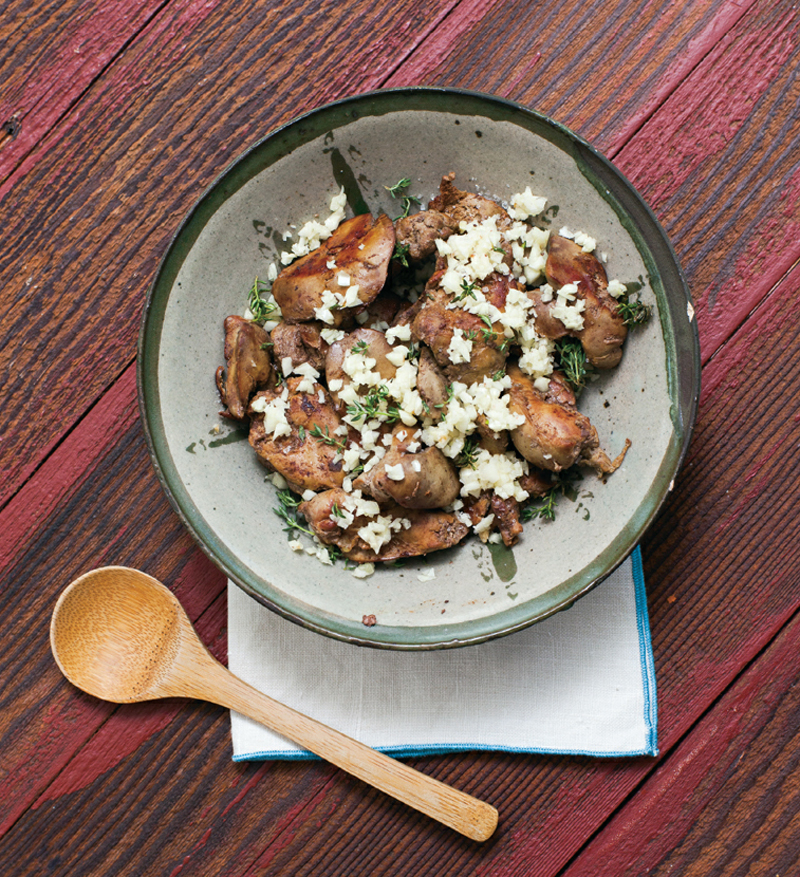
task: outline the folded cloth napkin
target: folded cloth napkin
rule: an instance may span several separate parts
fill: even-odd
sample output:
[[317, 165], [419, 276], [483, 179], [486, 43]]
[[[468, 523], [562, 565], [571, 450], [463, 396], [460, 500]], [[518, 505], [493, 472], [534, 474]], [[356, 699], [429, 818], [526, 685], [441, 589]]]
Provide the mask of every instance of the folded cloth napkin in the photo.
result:
[[[638, 549], [618, 570], [570, 608], [516, 634], [464, 648], [418, 652], [388, 651], [355, 646], [312, 633], [274, 614], [230, 582], [228, 589], [228, 633], [229, 667], [235, 675], [280, 701], [379, 750], [402, 756], [462, 750], [492, 750], [608, 756], [657, 755], [656, 685], [640, 553]], [[234, 711], [231, 715], [234, 761], [311, 757], [308, 752]]]

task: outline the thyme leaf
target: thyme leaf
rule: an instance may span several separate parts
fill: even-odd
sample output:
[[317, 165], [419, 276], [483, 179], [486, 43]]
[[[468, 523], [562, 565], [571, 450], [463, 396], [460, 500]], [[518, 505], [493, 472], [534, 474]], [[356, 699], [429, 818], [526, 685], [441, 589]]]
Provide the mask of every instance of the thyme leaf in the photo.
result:
[[340, 440], [330, 435], [329, 427], [326, 426], [324, 432], [318, 424], [313, 427], [310, 433], [311, 436], [324, 444], [337, 448], [339, 451], [343, 452], [346, 447], [346, 443], [344, 440]]
[[556, 505], [559, 497], [563, 495], [574, 496], [574, 482], [583, 478], [582, 474], [576, 469], [570, 469], [552, 475], [552, 487], [545, 494], [538, 498], [539, 502], [531, 502], [522, 509], [521, 514], [522, 521], [529, 521], [535, 519], [550, 521], [555, 520], [556, 512]]
[[396, 219], [405, 218], [408, 216], [413, 205], [420, 203], [420, 199], [414, 196], [405, 196], [402, 201], [403, 209], [403, 213]]
[[389, 389], [385, 384], [370, 389], [368, 393], [359, 400], [355, 401], [347, 406], [347, 413], [354, 421], [367, 420], [378, 418], [383, 422], [390, 424], [394, 423], [400, 419], [400, 411], [397, 405], [388, 403]]
[[406, 178], [404, 177], [392, 186], [383, 186], [390, 193], [393, 198], [401, 197], [402, 191], [408, 187], [411, 182], [410, 178]]
[[576, 396], [580, 394], [594, 370], [587, 358], [580, 340], [573, 337], [567, 336], [555, 341], [555, 349], [558, 368], [563, 374]]
[[624, 284], [626, 291], [617, 300], [617, 310], [626, 326], [631, 330], [648, 322], [652, 315], [652, 308], [641, 301], [641, 292], [645, 284], [641, 275], [638, 280]]
[[455, 295], [453, 300], [456, 302], [463, 301], [468, 296], [476, 300], [477, 300], [476, 290], [478, 285], [474, 282], [468, 282], [465, 278], [461, 284], [461, 291]]
[[271, 288], [268, 284], [262, 282], [256, 277], [248, 295], [248, 307], [253, 317], [253, 321], [263, 324], [276, 312], [277, 308], [275, 304], [262, 297], [263, 292], [269, 292]]
[[410, 248], [410, 245], [406, 243], [398, 243], [391, 258], [398, 261], [405, 269], [409, 267], [408, 257]]
[[273, 509], [273, 510], [284, 523], [283, 530], [288, 533], [291, 539], [296, 531], [300, 531], [312, 537], [316, 536], [311, 530], [301, 524], [298, 519], [296, 510], [302, 500], [298, 497], [289, 489], [278, 490], [278, 496], [279, 506]]
[[478, 447], [478, 440], [474, 437], [470, 437], [465, 440], [463, 448], [457, 456], [454, 461], [457, 467], [462, 468], [468, 467], [474, 469], [476, 466], [479, 448]]

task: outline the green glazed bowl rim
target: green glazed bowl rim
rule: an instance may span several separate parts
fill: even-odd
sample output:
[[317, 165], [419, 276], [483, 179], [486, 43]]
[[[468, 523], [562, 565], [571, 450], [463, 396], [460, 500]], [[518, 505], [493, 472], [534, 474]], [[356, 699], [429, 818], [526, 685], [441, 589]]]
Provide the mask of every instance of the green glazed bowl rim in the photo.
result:
[[[212, 561], [245, 592], [280, 615], [315, 632], [358, 645], [405, 650], [444, 648], [478, 643], [518, 631], [572, 605], [616, 569], [634, 550], [667, 498], [688, 449], [699, 403], [701, 371], [699, 336], [693, 314], [691, 294], [670, 241], [653, 212], [624, 175], [593, 146], [565, 126], [536, 111], [498, 96], [454, 88], [417, 86], [368, 92], [329, 103], [310, 111], [277, 128], [242, 153], [209, 186], [177, 228], [161, 260], [145, 301], [139, 336], [137, 367], [138, 399], [147, 445], [158, 478], [179, 518]], [[611, 206], [632, 237], [647, 266], [657, 295], [667, 356], [667, 377], [673, 433], [662, 464], [644, 499], [612, 542], [583, 570], [542, 595], [492, 615], [463, 622], [423, 627], [366, 627], [359, 622], [329, 615], [292, 599], [252, 573], [210, 527], [177, 473], [160, 414], [158, 366], [161, 323], [175, 278], [207, 221], [241, 186], [296, 147], [359, 118], [410, 110], [423, 110], [475, 116], [512, 123], [548, 140], [573, 157], [579, 169]]]

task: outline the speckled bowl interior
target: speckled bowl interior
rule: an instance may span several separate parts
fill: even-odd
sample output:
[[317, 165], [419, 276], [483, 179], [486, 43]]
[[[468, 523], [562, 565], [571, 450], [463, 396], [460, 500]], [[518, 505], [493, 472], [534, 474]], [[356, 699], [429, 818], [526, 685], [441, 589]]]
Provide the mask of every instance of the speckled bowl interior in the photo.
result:
[[[249, 594], [286, 617], [323, 634], [371, 646], [408, 649], [465, 645], [513, 632], [566, 607], [609, 574], [634, 549], [671, 487], [689, 440], [699, 392], [698, 339], [688, 290], [665, 234], [643, 201], [619, 172], [579, 137], [539, 114], [495, 97], [449, 90], [420, 88], [376, 92], [325, 106], [277, 130], [244, 153], [207, 192], [180, 227], [158, 271], [147, 302], [140, 336], [139, 379], [141, 409], [153, 462], [175, 509], [213, 561]], [[452, 170], [458, 187], [476, 190], [502, 201], [528, 186], [559, 208], [554, 225], [588, 232], [607, 256], [608, 275], [626, 282], [644, 279], [643, 299], [654, 307], [655, 319], [629, 336], [621, 365], [586, 388], [578, 404], [596, 426], [603, 447], [613, 458], [628, 437], [633, 444], [622, 467], [604, 483], [590, 474], [577, 484], [575, 495], [560, 499], [555, 522], [530, 522], [515, 548], [484, 545], [474, 536], [455, 549], [378, 570], [369, 579], [356, 579], [342, 563], [326, 567], [313, 557], [290, 550], [281, 520], [274, 514], [276, 491], [246, 440], [246, 432], [221, 418], [213, 373], [222, 362], [222, 321], [227, 314], [244, 312], [249, 288], [287, 246], [282, 236], [316, 215], [326, 216], [331, 196], [344, 185], [350, 212], [400, 212], [385, 187], [406, 176], [412, 179], [408, 191], [425, 202], [436, 193], [441, 176]], [[366, 614], [378, 619], [370, 628], [361, 623]], [[428, 570], [436, 571], [433, 580], [419, 580]]]

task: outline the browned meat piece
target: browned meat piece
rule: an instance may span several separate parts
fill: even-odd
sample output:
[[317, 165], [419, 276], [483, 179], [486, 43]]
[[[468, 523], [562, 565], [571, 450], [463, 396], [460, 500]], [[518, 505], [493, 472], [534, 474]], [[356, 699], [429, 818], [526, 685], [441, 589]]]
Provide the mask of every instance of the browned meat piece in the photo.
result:
[[285, 416], [291, 429], [291, 434], [276, 438], [265, 432], [264, 415], [256, 410], [261, 399], [268, 403], [282, 398], [284, 387], [258, 392], [250, 407], [251, 422], [249, 441], [259, 458], [270, 470], [280, 473], [298, 493], [308, 489], [316, 491], [343, 485], [344, 475], [339, 452], [340, 447], [314, 437], [313, 433], [319, 431], [331, 441], [344, 443], [347, 438], [338, 435], [336, 431], [341, 424], [328, 393], [320, 384], [314, 384], [313, 392], [298, 392], [298, 385], [305, 379], [291, 376], [286, 382], [287, 394]]
[[364, 322], [360, 322], [363, 317], [359, 317], [359, 325], [364, 328], [372, 328], [377, 324], [386, 324], [391, 326], [402, 307], [407, 305], [408, 303], [384, 289], [366, 308], [367, 318]]
[[437, 423], [443, 415], [447, 400], [447, 379], [439, 368], [429, 348], [423, 345], [421, 349], [418, 363], [417, 386], [418, 392], [428, 408], [427, 414]]
[[488, 426], [487, 417], [483, 414], [479, 414], [477, 421], [477, 432], [479, 436], [478, 447], [488, 451], [493, 454], [504, 453], [508, 446], [509, 440], [509, 436], [506, 430], [499, 432], [493, 430]]
[[404, 302], [398, 311], [391, 325], [396, 326], [411, 325], [413, 321], [423, 304], [423, 299], [421, 298], [413, 303]]
[[266, 331], [257, 324], [235, 315], [226, 317], [224, 324], [224, 356], [227, 368], [220, 366], [216, 373], [216, 381], [222, 404], [226, 406], [230, 417], [237, 419], [245, 419], [248, 404], [253, 393], [259, 388], [268, 384], [271, 376], [269, 344], [270, 338]]
[[630, 444], [626, 442], [624, 451], [612, 462], [600, 448], [597, 433], [587, 417], [580, 413], [575, 406], [547, 400], [546, 396], [535, 388], [532, 379], [521, 371], [515, 362], [507, 367], [507, 373], [513, 382], [508, 392], [510, 397], [509, 409], [515, 414], [522, 414], [525, 418], [525, 423], [511, 431], [511, 438], [518, 451], [526, 460], [543, 469], [557, 472], [576, 464], [585, 465], [595, 469], [599, 475], [611, 473], [619, 467]]
[[477, 496], [465, 497], [463, 511], [468, 514], [473, 526], [478, 525], [488, 514], [494, 514], [494, 519], [490, 527], [479, 534], [481, 542], [486, 542], [492, 531], [500, 531], [505, 545], [510, 546], [516, 543], [523, 529], [519, 516], [519, 504], [514, 498], [502, 499], [492, 491], [483, 491]]
[[547, 302], [543, 302], [541, 288], [527, 290], [527, 294], [533, 303], [533, 310], [535, 314], [534, 325], [538, 334], [548, 339], [555, 340], [572, 335], [562, 321], [552, 315], [552, 310], [556, 304], [556, 298], [554, 294]]
[[435, 210], [426, 210], [413, 215], [401, 218], [395, 221], [396, 242], [397, 248], [403, 248], [410, 263], [420, 262], [431, 255], [436, 251], [435, 241], [439, 239], [445, 239], [456, 230], [457, 224], [446, 215]]
[[393, 532], [392, 538], [376, 552], [358, 535], [358, 531], [374, 519], [358, 515], [346, 526], [339, 526], [343, 521], [340, 511], [347, 508], [348, 496], [343, 489], [333, 489], [319, 494], [311, 500], [300, 504], [299, 510], [305, 517], [311, 528], [323, 543], [337, 545], [345, 556], [358, 563], [397, 560], [403, 558], [423, 555], [454, 546], [468, 534], [468, 528], [456, 520], [454, 515], [440, 511], [404, 509], [394, 503], [381, 508], [380, 515], [399, 521], [405, 520], [410, 523], [410, 527], [401, 526]]
[[[338, 284], [339, 274], [348, 275], [351, 285], [357, 285], [359, 303], [356, 308], [369, 303], [376, 297], [385, 284], [390, 260], [394, 250], [395, 238], [392, 221], [384, 213], [374, 220], [370, 214], [364, 214], [342, 223], [321, 246], [284, 268], [273, 283], [272, 292], [287, 322], [303, 322], [315, 319], [315, 310], [323, 305], [323, 291], [345, 292], [346, 288]], [[343, 325], [353, 312], [353, 307], [332, 309], [335, 326]], [[335, 267], [329, 268], [328, 263], [335, 263]]]
[[455, 173], [450, 173], [442, 178], [440, 185], [440, 194], [429, 203], [428, 208], [443, 213], [453, 224], [457, 230], [461, 222], [479, 222], [492, 216], [498, 216], [497, 227], [502, 230], [512, 224], [508, 213], [497, 203], [489, 198], [457, 189], [453, 184]]
[[[386, 358], [392, 351], [392, 345], [388, 342], [384, 333], [373, 329], [359, 328], [330, 346], [326, 359], [325, 370], [328, 385], [337, 380], [341, 381], [343, 387], [352, 383], [352, 378], [344, 370], [343, 365], [348, 352], [354, 349], [369, 358], [375, 359], [376, 363], [372, 370], [378, 372], [384, 380], [392, 380], [396, 375], [397, 367]], [[331, 395], [335, 402], [339, 405], [339, 391], [331, 391]]]
[[[567, 330], [549, 314], [553, 303], [542, 303], [539, 296], [534, 295], [534, 304], [537, 316], [536, 327], [540, 334], [553, 339], [569, 334], [579, 338], [590, 363], [597, 368], [606, 369], [615, 367], [622, 357], [622, 346], [627, 335], [627, 328], [618, 311], [616, 300], [607, 293], [607, 278], [605, 270], [597, 258], [591, 253], [585, 253], [579, 245], [569, 239], [555, 235], [550, 238], [545, 273], [549, 283], [556, 289], [570, 283], [578, 283], [578, 297], [583, 299], [586, 304], [583, 314], [584, 326], [581, 330]], [[560, 334], [551, 334], [556, 324], [561, 325]]]
[[407, 451], [412, 431], [408, 427], [399, 426], [394, 428], [392, 444], [383, 458], [378, 464], [358, 478], [354, 483], [355, 489], [363, 489], [379, 502], [392, 501], [406, 509], [431, 509], [446, 506], [455, 501], [459, 494], [460, 482], [454, 466], [437, 447], [425, 447], [415, 454]]
[[499, 531], [506, 546], [511, 546], [515, 544], [523, 530], [519, 515], [520, 510], [518, 501], [512, 497], [505, 500], [493, 492], [491, 497], [490, 508], [495, 517], [492, 527]]
[[518, 479], [519, 486], [528, 493], [530, 497], [536, 497], [543, 496], [549, 492], [553, 486], [552, 477], [548, 471], [531, 466], [528, 473]]
[[[438, 286], [447, 264], [441, 259], [437, 270], [428, 282], [425, 293], [420, 300], [422, 304], [411, 325], [412, 336], [429, 347], [437, 363], [450, 381], [460, 381], [468, 385], [494, 374], [503, 367], [508, 354], [504, 330], [498, 321], [490, 329], [481, 318], [460, 308], [447, 308], [453, 298]], [[484, 283], [486, 298], [500, 309], [504, 308], [510, 280], [504, 275], [491, 275]], [[473, 340], [469, 362], [452, 363], [448, 351], [456, 328], [461, 329], [465, 336]]]
[[469, 516], [473, 526], [477, 525], [489, 512], [491, 501], [490, 491], [482, 491], [478, 496], [466, 496], [463, 500], [464, 503], [463, 512]]
[[326, 357], [328, 350], [328, 344], [320, 334], [324, 324], [318, 322], [295, 324], [281, 322], [272, 330], [271, 337], [273, 345], [272, 351], [277, 367], [280, 368], [283, 361], [287, 357], [291, 359], [293, 368], [308, 361], [318, 372], [324, 371]]
[[575, 407], [576, 405], [576, 397], [564, 374], [560, 372], [555, 372], [550, 375], [548, 388], [544, 395], [545, 401], [558, 404]]

